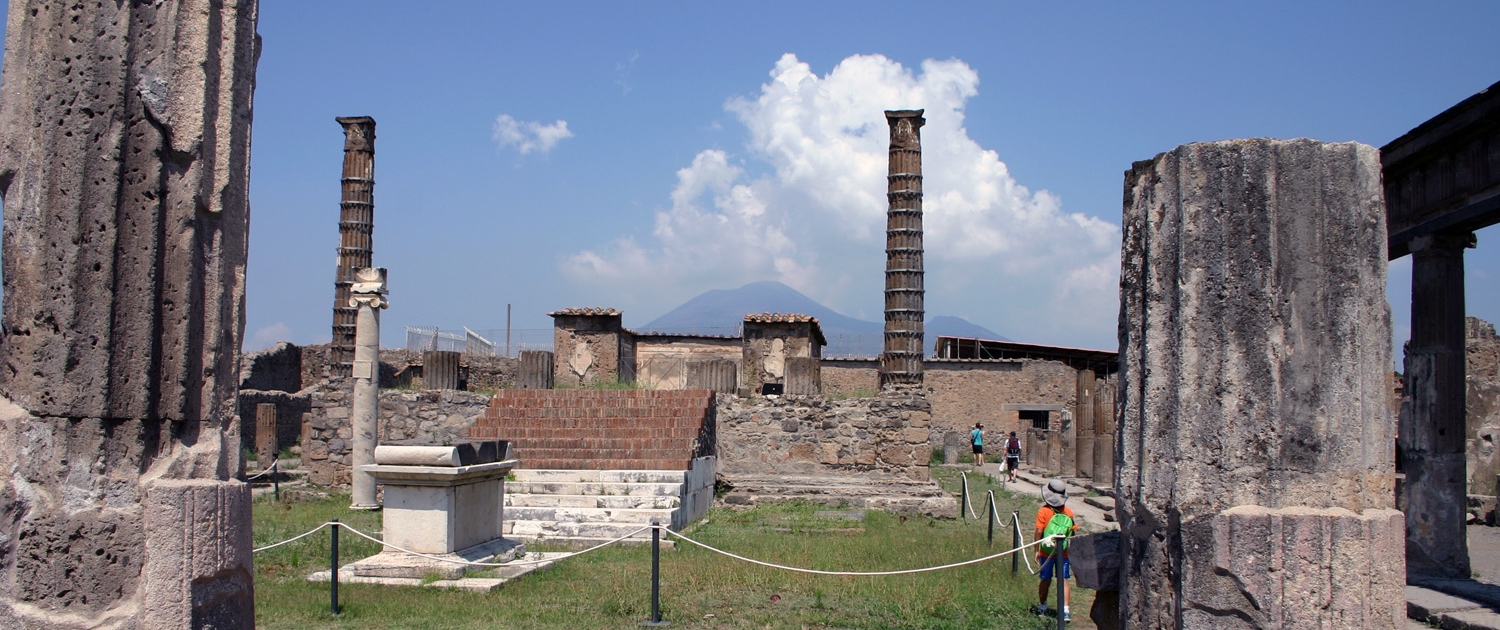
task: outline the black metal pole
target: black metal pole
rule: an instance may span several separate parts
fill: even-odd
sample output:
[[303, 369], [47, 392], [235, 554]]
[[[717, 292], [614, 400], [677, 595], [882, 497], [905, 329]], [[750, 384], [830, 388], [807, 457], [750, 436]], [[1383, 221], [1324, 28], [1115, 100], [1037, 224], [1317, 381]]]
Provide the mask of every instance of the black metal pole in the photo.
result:
[[[1021, 546], [1018, 511], [1013, 511], [1013, 526], [1012, 549], [1017, 549]], [[1013, 567], [1013, 575], [1018, 572], [1021, 552], [1012, 553]]]
[[339, 549], [338, 545], [339, 539], [339, 520], [334, 518], [330, 527], [331, 537], [330, 557], [331, 573], [331, 583], [330, 595], [331, 613], [336, 616], [340, 614], [338, 593], [339, 577]]
[[1065, 592], [1067, 585], [1067, 580], [1062, 569], [1066, 547], [1071, 531], [1060, 541], [1054, 541], [1054, 554], [1057, 558], [1054, 562], [1054, 573], [1057, 579], [1058, 592], [1057, 597], [1057, 630], [1065, 630], [1067, 603]]
[[662, 620], [660, 610], [659, 595], [660, 591], [659, 587], [660, 529], [659, 523], [653, 522], [652, 527], [652, 569], [651, 592], [651, 619], [641, 625], [650, 626], [665, 626], [671, 623]]
[[987, 540], [989, 545], [993, 546], [995, 511], [995, 506], [993, 494], [991, 491], [988, 496], [987, 517]]
[[273, 460], [273, 465], [271, 468], [271, 473], [273, 482], [274, 498], [279, 503], [279, 459]]
[[968, 504], [968, 489], [966, 481], [966, 476], [961, 471], [961, 502], [959, 508], [960, 516], [961, 520], [966, 518], [966, 507]]

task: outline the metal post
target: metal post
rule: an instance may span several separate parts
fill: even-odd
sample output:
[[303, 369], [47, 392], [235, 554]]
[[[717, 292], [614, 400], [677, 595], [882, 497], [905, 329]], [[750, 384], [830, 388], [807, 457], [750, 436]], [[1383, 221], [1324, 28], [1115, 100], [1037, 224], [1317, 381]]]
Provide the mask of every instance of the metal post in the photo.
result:
[[659, 577], [660, 525], [656, 522], [652, 523], [652, 568], [651, 591], [651, 619], [641, 624], [645, 626], [665, 626], [671, 623], [661, 619], [659, 600]]
[[273, 464], [271, 468], [271, 474], [273, 483], [274, 495], [275, 501], [279, 502], [279, 459], [273, 460]]
[[339, 577], [339, 550], [338, 546], [339, 536], [339, 519], [333, 518], [331, 528], [331, 544], [330, 548], [331, 584], [330, 594], [331, 614], [336, 616], [340, 614], [338, 593]]
[[[1021, 545], [1020, 535], [1019, 517], [1017, 511], [1013, 511], [1013, 536], [1012, 549], [1018, 549]], [[1018, 573], [1020, 558], [1020, 553], [1012, 553], [1013, 564], [1012, 569], [1013, 574]]]
[[1058, 558], [1052, 560], [1053, 564], [1054, 573], [1057, 579], [1057, 599], [1056, 608], [1057, 630], [1065, 630], [1066, 626], [1066, 616], [1065, 612], [1066, 600], [1064, 593], [1066, 585], [1066, 581], [1063, 577], [1061, 565], [1060, 549], [1058, 553]]
[[968, 489], [966, 481], [966, 475], [961, 472], [961, 500], [959, 508], [960, 516], [961, 520], [966, 519], [966, 507], [968, 504]]
[[511, 319], [512, 305], [508, 303], [507, 306], [506, 335], [506, 355], [507, 357], [511, 356]]
[[995, 509], [995, 505], [993, 492], [989, 491], [988, 495], [987, 518], [987, 540], [989, 545], [993, 546]]

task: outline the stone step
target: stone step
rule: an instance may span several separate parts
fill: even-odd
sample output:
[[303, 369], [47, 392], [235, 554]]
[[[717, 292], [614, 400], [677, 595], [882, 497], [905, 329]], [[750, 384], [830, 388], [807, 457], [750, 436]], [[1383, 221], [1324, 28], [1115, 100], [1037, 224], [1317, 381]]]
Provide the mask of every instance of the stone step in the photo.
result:
[[1102, 496], [1087, 496], [1082, 499], [1086, 503], [1102, 510], [1111, 511], [1115, 510], [1115, 503], [1113, 498]]
[[[543, 542], [548, 539], [565, 539], [588, 538], [597, 539], [601, 541], [621, 537], [650, 523], [641, 523], [591, 522], [508, 520], [505, 524], [505, 536], [518, 540]], [[649, 529], [634, 534], [633, 538], [649, 540], [651, 536]]]
[[506, 493], [590, 496], [653, 497], [680, 497], [682, 490], [682, 483], [635, 483], [613, 482], [545, 482], [514, 481], [506, 483]]
[[635, 509], [652, 508], [658, 505], [674, 509], [680, 506], [681, 497], [650, 496], [561, 495], [525, 494], [514, 494], [507, 492], [505, 498], [507, 507], [553, 507], [619, 509]]
[[679, 470], [583, 470], [561, 469], [518, 469], [512, 470], [511, 482], [602, 482], [645, 483], [684, 483], [685, 471]]
[[504, 510], [505, 520], [524, 521], [548, 521], [586, 523], [624, 523], [647, 524], [656, 521], [665, 524], [671, 524], [675, 507], [611, 509], [555, 507], [511, 507]]
[[543, 457], [535, 454], [525, 455], [520, 457], [522, 463], [539, 468], [585, 470], [613, 469], [624, 470], [688, 470], [691, 466], [692, 457], [686, 452], [673, 454], [667, 457], [653, 459], [635, 458], [611, 459], [588, 456], [580, 457], [576, 451], [557, 450], [554, 455]]

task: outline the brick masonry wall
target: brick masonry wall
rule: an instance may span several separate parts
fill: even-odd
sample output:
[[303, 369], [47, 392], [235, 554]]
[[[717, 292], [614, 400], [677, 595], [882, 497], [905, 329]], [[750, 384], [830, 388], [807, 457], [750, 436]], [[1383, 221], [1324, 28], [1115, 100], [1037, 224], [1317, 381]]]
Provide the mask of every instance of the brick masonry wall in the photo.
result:
[[724, 474], [762, 475], [767, 474], [812, 475], [857, 472], [872, 476], [928, 480], [933, 407], [922, 394], [890, 394], [882, 397], [833, 400], [823, 396], [786, 396], [773, 399], [758, 397], [744, 398], [720, 394], [717, 401], [719, 470]]
[[469, 435], [477, 439], [512, 439], [521, 467], [541, 469], [646, 470], [686, 470], [694, 457], [713, 455], [715, 421], [710, 390], [507, 390], [497, 393], [483, 417], [478, 420]]
[[[1076, 403], [1077, 371], [1060, 362], [1039, 360], [993, 361], [929, 360], [925, 362], [924, 389], [931, 404], [933, 429], [931, 446], [941, 447], [944, 433], [956, 432], [965, 436], [976, 421], [985, 425], [986, 444], [994, 444], [1011, 431], [1024, 435], [1017, 411], [1003, 409], [1006, 404], [1063, 404], [1071, 415]], [[869, 396], [878, 390], [878, 361], [824, 359], [822, 365], [823, 388], [825, 395], [835, 398], [850, 396]]]
[[[379, 442], [416, 441], [434, 444], [447, 444], [463, 439], [463, 434], [485, 410], [489, 401], [488, 396], [452, 390], [401, 391], [387, 390], [380, 393]], [[303, 423], [302, 454], [303, 466], [308, 469], [310, 482], [319, 485], [344, 485], [350, 482], [351, 432], [349, 416], [351, 395], [350, 380], [337, 379], [309, 392], [309, 410]]]

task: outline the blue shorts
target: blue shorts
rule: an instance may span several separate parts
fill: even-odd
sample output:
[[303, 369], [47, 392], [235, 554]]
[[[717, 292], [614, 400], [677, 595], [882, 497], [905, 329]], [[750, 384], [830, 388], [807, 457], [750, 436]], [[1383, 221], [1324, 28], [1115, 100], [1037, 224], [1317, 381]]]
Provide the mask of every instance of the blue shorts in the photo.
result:
[[[1039, 577], [1042, 580], [1049, 580], [1053, 579], [1053, 565], [1057, 563], [1055, 559], [1049, 558], [1042, 562]], [[1060, 559], [1061, 565], [1061, 572], [1062, 579], [1071, 579], [1070, 566], [1069, 559], [1065, 557]]]

